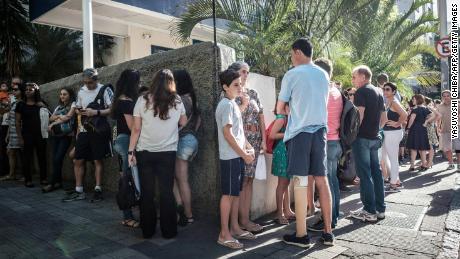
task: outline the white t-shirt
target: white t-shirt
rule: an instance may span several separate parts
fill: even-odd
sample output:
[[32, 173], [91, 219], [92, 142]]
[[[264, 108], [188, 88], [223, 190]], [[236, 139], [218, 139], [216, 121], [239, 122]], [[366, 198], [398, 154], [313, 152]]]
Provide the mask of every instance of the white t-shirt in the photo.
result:
[[[98, 84], [96, 88], [92, 90], [89, 90], [86, 85], [82, 86], [78, 93], [76, 102], [72, 104], [72, 108], [76, 107], [80, 107], [85, 108], [92, 102], [94, 101], [96, 97], [100, 90], [103, 86], [102, 84]], [[113, 92], [108, 86], [104, 92], [104, 104], [107, 109], [112, 104]], [[82, 125], [79, 125], [79, 128], [80, 132], [86, 132], [86, 131]]]
[[177, 103], [176, 108], [173, 107], [169, 109], [169, 113], [168, 115], [169, 119], [165, 120], [160, 119], [158, 115], [154, 116], [152, 105], [152, 103], [148, 109], [146, 107], [146, 101], [142, 95], [137, 101], [134, 108], [133, 116], [142, 118], [142, 124], [140, 136], [136, 148], [137, 151], [159, 152], [172, 151], [177, 151], [178, 138], [178, 125], [180, 116], [186, 114], [185, 108], [179, 96], [177, 96], [179, 103]]
[[235, 101], [227, 98], [223, 98], [219, 103], [216, 109], [215, 115], [217, 126], [218, 135], [219, 151], [219, 156], [221, 160], [227, 160], [234, 159], [240, 157], [236, 152], [229, 144], [225, 138], [223, 132], [223, 128], [227, 125], [232, 125], [231, 129], [232, 133], [236, 140], [236, 141], [242, 150], [246, 141], [244, 133], [242, 117], [241, 113], [238, 106]]

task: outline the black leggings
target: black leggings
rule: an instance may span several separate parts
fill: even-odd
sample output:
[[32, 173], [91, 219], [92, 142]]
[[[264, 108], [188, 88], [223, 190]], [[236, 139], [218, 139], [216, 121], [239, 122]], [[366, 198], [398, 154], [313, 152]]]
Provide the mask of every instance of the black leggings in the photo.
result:
[[[8, 130], [8, 126], [4, 125], [1, 125], [0, 132], [0, 175], [4, 175], [9, 174], [9, 163], [7, 153], [7, 144], [5, 140]], [[0, 122], [2, 117], [0, 115]]]
[[23, 138], [24, 139], [23, 158], [22, 162], [23, 164], [23, 173], [25, 178], [25, 182], [31, 182], [32, 180], [31, 167], [34, 155], [34, 150], [37, 156], [40, 172], [40, 181], [46, 181], [47, 171], [47, 167], [46, 144], [46, 139], [42, 138], [41, 135], [30, 136], [24, 135]]
[[157, 219], [154, 201], [155, 191], [155, 178], [157, 178], [159, 187], [160, 221], [160, 229], [164, 238], [174, 238], [177, 234], [177, 223], [175, 201], [173, 194], [173, 189], [175, 169], [176, 152], [152, 152], [142, 151], [136, 153], [141, 188], [140, 211], [140, 222], [144, 238], [149, 238], [153, 236], [156, 228], [156, 223]]

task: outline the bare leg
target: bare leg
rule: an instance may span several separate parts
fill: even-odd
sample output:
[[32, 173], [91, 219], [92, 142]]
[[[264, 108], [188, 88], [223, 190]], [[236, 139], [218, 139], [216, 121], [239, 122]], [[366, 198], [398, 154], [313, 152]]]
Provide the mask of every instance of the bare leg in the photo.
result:
[[284, 216], [289, 219], [290, 218], [294, 218], [295, 216], [294, 212], [291, 209], [290, 197], [289, 186], [290, 181], [289, 179], [285, 179], [287, 180], [284, 190], [283, 203], [283, 208]]
[[219, 236], [219, 240], [232, 240], [233, 238], [229, 230], [229, 221], [232, 204], [233, 199], [234, 197], [228, 195], [224, 195], [221, 197], [220, 204], [220, 210], [221, 226], [221, 230]]
[[84, 168], [85, 162], [84, 160], [74, 160], [74, 171], [75, 175], [76, 187], [82, 187], [83, 185]]
[[244, 232], [241, 228], [238, 222], [239, 206], [239, 197], [231, 197], [233, 198], [231, 207], [230, 218], [230, 233], [233, 235], [240, 235], [244, 233]]
[[422, 166], [425, 167], [426, 167], [427, 163], [426, 157], [427, 151], [421, 150], [419, 152], [421, 160]]
[[415, 161], [417, 153], [417, 150], [415, 150], [411, 149], [410, 151], [411, 159], [410, 163], [410, 167], [413, 168], [415, 167]]
[[431, 167], [433, 164], [434, 154], [434, 150], [432, 145], [430, 145], [430, 150], [428, 156], [428, 162], [427, 167]]
[[186, 217], [190, 218], [194, 215], [192, 215], [191, 202], [191, 191], [188, 179], [188, 161], [180, 159], [176, 159], [176, 180], [179, 188], [180, 196], [182, 200]]
[[[307, 187], [300, 186], [300, 182], [299, 178], [295, 177], [294, 178], [294, 192], [295, 204], [296, 226], [296, 236], [299, 237], [303, 237], [307, 235], [306, 223], [307, 207]], [[312, 183], [307, 183], [310, 184]]]
[[326, 176], [316, 176], [315, 179], [319, 193], [319, 200], [320, 198], [322, 216], [324, 223], [324, 230], [327, 234], [332, 232], [331, 224], [332, 220], [332, 204], [331, 193], [329, 187], [328, 181]]
[[277, 214], [277, 218], [279, 219], [283, 218], [283, 196], [284, 192], [283, 177], [278, 176], [278, 184], [276, 190], [276, 200]]
[[15, 179], [16, 177], [16, 163], [17, 151], [14, 149], [8, 149], [7, 152], [9, 164], [9, 174], [10, 178]]
[[449, 164], [453, 164], [452, 151], [450, 150], [448, 151], [446, 151], [444, 152], [449, 162]]
[[314, 199], [315, 185], [314, 177], [312, 176], [308, 176], [307, 196], [307, 201], [308, 215], [313, 215], [315, 211]]
[[[253, 178], [245, 177], [244, 176], [243, 183], [243, 189], [240, 193], [239, 211], [240, 221], [241, 226], [242, 226], [247, 229], [250, 229], [256, 224], [251, 221], [249, 217], [252, 198], [252, 192]], [[243, 193], [243, 195], [240, 194]]]
[[177, 184], [177, 180], [175, 178], [173, 188], [173, 192], [177, 205], [183, 205], [183, 203], [179, 192], [179, 188]]
[[103, 163], [102, 160], [96, 160], [94, 161], [95, 167], [95, 172], [96, 186], [101, 186], [102, 180]]

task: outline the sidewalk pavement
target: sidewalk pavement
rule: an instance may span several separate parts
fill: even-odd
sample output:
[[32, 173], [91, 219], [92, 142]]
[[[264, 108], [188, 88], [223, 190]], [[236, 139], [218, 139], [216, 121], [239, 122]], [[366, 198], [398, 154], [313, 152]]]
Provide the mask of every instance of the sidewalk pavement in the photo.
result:
[[[444, 162], [423, 173], [407, 173], [408, 165], [401, 167], [401, 175], [405, 188], [399, 193], [388, 194], [386, 198], [387, 206], [386, 218], [375, 224], [367, 224], [348, 218], [342, 218], [334, 232], [336, 236], [336, 245], [332, 247], [323, 246], [319, 240], [319, 234], [311, 233], [314, 246], [308, 250], [286, 245], [280, 239], [283, 235], [294, 231], [296, 225], [281, 226], [274, 223], [272, 214], [257, 221], [267, 227], [254, 241], [244, 241], [245, 249], [237, 251], [231, 250], [216, 244], [219, 227], [219, 218], [198, 218], [195, 223], [179, 230], [178, 238], [167, 240], [161, 238], [158, 231], [153, 239], [143, 240], [139, 229], [132, 229], [121, 225], [121, 213], [116, 206], [113, 194], [106, 193], [104, 202], [91, 203], [87, 200], [67, 203], [61, 202], [64, 191], [42, 194], [39, 188], [28, 189], [18, 183], [6, 182], [0, 183], [0, 258], [248, 258], [418, 258], [458, 258], [460, 235], [460, 190], [455, 188], [456, 177], [460, 187], [460, 178], [455, 170], [444, 171], [448, 164]], [[354, 192], [342, 194], [341, 209], [346, 215], [352, 210], [360, 208], [359, 191], [357, 187], [353, 187]]]

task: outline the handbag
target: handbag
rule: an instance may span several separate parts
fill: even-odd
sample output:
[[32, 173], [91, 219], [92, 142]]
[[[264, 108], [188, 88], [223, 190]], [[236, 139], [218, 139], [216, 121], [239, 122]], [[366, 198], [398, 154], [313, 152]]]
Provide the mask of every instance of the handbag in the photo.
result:
[[255, 174], [255, 179], [262, 180], [266, 180], [267, 178], [267, 174], [266, 163], [265, 154], [260, 154], [258, 157]]
[[119, 180], [118, 187], [119, 185], [118, 191], [116, 195], [116, 198], [117, 204], [120, 210], [125, 210], [130, 209], [136, 205], [137, 205], [138, 201], [136, 197], [136, 189], [133, 177], [131, 172], [126, 173], [128, 174], [123, 174], [123, 175]]
[[[65, 136], [73, 132], [74, 130], [74, 119], [71, 119], [67, 121], [62, 123], [56, 124], [51, 127], [51, 132], [53, 136], [62, 137], [60, 136]], [[63, 115], [67, 114], [68, 110], [66, 107], [61, 107], [58, 112], [59, 115]]]
[[[110, 125], [106, 116], [97, 115], [90, 117], [84, 117], [82, 123], [84, 128], [89, 132], [94, 132], [101, 135], [106, 135], [111, 136], [111, 129]], [[107, 88], [112, 88], [112, 85], [108, 84], [103, 86], [98, 93], [94, 101], [88, 104], [87, 108], [95, 110], [101, 110], [105, 109], [104, 100], [104, 93]]]

